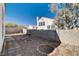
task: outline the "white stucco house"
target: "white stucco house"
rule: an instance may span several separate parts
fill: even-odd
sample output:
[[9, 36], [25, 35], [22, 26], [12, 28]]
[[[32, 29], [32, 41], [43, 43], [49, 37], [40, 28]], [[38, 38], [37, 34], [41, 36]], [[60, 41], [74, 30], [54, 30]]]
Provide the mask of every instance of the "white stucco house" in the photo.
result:
[[29, 24], [28, 29], [32, 29], [43, 30], [55, 30], [57, 27], [54, 22], [55, 19], [53, 19], [45, 17], [40, 17], [42, 18], [37, 17], [36, 19], [37, 23], [37, 25], [30, 25]]
[[54, 22], [55, 19], [45, 18], [47, 17], [40, 17], [42, 18], [37, 17], [37, 29], [44, 30], [55, 30], [57, 27]]

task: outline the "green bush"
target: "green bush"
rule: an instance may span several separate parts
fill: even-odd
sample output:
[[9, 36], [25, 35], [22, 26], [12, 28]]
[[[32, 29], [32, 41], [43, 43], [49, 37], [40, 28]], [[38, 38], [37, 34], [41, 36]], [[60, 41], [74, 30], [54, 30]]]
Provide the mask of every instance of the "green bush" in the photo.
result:
[[12, 22], [5, 23], [5, 26], [8, 27], [17, 27], [17, 24], [16, 24]]

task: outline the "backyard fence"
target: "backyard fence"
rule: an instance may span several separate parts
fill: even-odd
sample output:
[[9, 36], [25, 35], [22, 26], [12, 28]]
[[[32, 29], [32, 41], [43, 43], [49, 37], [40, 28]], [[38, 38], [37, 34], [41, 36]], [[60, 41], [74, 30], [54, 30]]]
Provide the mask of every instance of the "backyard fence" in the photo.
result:
[[6, 27], [5, 30], [5, 34], [11, 34], [18, 33], [22, 33], [22, 29], [17, 27]]
[[61, 43], [73, 45], [75, 45], [79, 46], [79, 30], [27, 30], [27, 33], [31, 33], [32, 36], [35, 36], [43, 38], [49, 40], [57, 41], [61, 41]]
[[59, 38], [57, 34], [56, 30], [27, 30], [27, 34], [29, 34], [30, 32], [31, 36], [35, 37], [39, 37], [47, 40], [55, 41], [59, 41], [60, 42]]
[[79, 46], [79, 30], [56, 30], [57, 33], [59, 37], [61, 42], [67, 44]]

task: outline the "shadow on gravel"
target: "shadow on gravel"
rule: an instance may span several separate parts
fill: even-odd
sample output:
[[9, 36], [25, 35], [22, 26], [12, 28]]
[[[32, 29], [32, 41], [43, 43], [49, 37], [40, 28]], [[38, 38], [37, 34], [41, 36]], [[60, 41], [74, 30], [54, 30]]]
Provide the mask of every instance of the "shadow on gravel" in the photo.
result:
[[5, 56], [16, 56], [20, 55], [23, 56], [45, 56], [52, 52], [53, 50], [54, 52], [54, 49], [58, 47], [61, 43], [61, 42], [58, 36], [56, 31], [54, 30], [45, 30], [47, 31], [43, 30], [39, 31], [39, 30], [29, 30], [29, 33], [31, 31], [30, 36], [28, 35], [19, 35], [8, 37], [9, 36], [5, 37], [3, 48], [2, 51], [2, 55]]

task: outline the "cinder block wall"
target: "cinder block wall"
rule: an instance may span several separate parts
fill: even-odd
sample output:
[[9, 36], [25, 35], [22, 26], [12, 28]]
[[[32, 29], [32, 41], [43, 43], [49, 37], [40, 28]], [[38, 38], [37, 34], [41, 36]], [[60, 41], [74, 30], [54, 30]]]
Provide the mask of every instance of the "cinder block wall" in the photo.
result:
[[42, 38], [47, 40], [56, 41], [60, 41], [60, 40], [55, 30], [27, 30], [27, 34], [30, 33], [31, 33], [32, 36], [34, 36]]
[[79, 30], [56, 30], [59, 37], [61, 41], [61, 43], [69, 44], [72, 45], [76, 45], [77, 46], [78, 45], [79, 47]]
[[5, 27], [5, 34], [13, 34], [18, 33], [22, 33], [22, 29], [17, 27]]
[[55, 41], [53, 40], [57, 41], [60, 41], [61, 43], [73, 45], [79, 46], [79, 30], [55, 30], [57, 31], [53, 30], [27, 30], [27, 33], [31, 33], [33, 37], [34, 36], [40, 37], [45, 39]]

